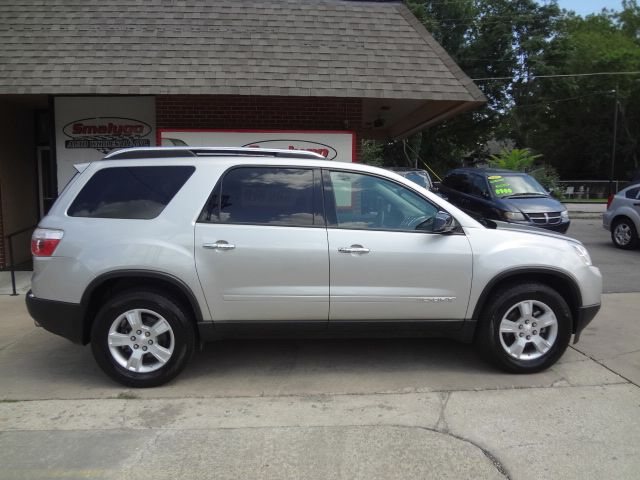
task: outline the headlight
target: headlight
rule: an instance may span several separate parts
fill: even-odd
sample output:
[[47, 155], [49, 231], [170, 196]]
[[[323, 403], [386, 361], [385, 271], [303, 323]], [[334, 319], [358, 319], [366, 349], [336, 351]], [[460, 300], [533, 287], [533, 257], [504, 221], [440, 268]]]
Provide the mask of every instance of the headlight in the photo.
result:
[[572, 246], [577, 254], [583, 261], [586, 265], [591, 266], [592, 262], [589, 254], [587, 250], [584, 246], [572, 243]]
[[526, 219], [524, 215], [520, 212], [503, 211], [502, 213], [503, 217], [506, 221], [525, 221]]
[[561, 213], [561, 218], [564, 220], [569, 220], [569, 214], [568, 210], [565, 210], [559, 213]]

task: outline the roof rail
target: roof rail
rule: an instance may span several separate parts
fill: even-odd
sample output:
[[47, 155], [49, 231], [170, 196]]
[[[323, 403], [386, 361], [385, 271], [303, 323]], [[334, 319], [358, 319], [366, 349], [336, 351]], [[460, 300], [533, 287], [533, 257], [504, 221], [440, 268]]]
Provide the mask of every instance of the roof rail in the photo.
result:
[[309, 159], [326, 159], [321, 155], [314, 152], [302, 150], [266, 149], [261, 148], [239, 147], [138, 147], [122, 149], [107, 154], [103, 160], [130, 159], [163, 158], [188, 157], [213, 156], [258, 156], [288, 158]]

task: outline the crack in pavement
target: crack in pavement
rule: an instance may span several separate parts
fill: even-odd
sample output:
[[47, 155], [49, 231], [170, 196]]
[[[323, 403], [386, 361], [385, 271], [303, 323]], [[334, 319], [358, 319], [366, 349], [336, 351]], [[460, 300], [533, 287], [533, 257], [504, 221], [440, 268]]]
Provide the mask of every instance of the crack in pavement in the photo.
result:
[[28, 332], [19, 336], [9, 343], [0, 347], [0, 352], [2, 352], [8, 348], [12, 347], [13, 346], [22, 340], [36, 333], [38, 331], [36, 330], [32, 330]]
[[[388, 428], [403, 429], [407, 430], [411, 429], [422, 430], [441, 435], [447, 436], [459, 441], [466, 443], [479, 450], [488, 459], [491, 464], [497, 471], [501, 475], [507, 480], [511, 480], [511, 477], [507, 469], [498, 458], [497, 456], [485, 448], [471, 440], [459, 435], [449, 432], [442, 431], [436, 428], [419, 425], [391, 424], [347, 424], [343, 425], [310, 425], [253, 426], [231, 427], [219, 427], [203, 429], [207, 431], [221, 430], [226, 431], [249, 430], [284, 430], [307, 429], [336, 429], [359, 428]], [[157, 428], [159, 429], [144, 429], [147, 430], [152, 430], [153, 434], [152, 438], [148, 440], [136, 455], [128, 459], [124, 464], [119, 467], [119, 470], [125, 470], [139, 464], [144, 461], [146, 455], [154, 455], [153, 448], [158, 446], [160, 439], [168, 433], [183, 430], [179, 429]], [[88, 430], [72, 429], [64, 432], [83, 432]], [[39, 432], [56, 432], [59, 430], [42, 430]], [[449, 399], [443, 399], [444, 402]]]
[[439, 416], [435, 426], [435, 429], [444, 433], [449, 433], [449, 428], [445, 416], [446, 408], [452, 392], [442, 392], [444, 393], [439, 395], [441, 399], [441, 408]]
[[441, 392], [440, 399], [441, 397], [441, 410], [437, 421], [434, 430], [451, 436], [458, 439], [469, 443], [480, 449], [502, 476], [503, 476], [508, 480], [512, 480], [506, 468], [498, 458], [497, 456], [482, 446], [470, 440], [459, 435], [457, 435], [451, 432], [446, 419], [446, 410], [452, 395], [457, 392], [449, 391], [451, 392]]
[[[570, 345], [569, 347], [578, 352], [612, 373], [619, 377], [623, 379], [627, 382], [637, 387], [640, 387], [637, 383], [618, 372], [609, 367], [601, 361], [597, 359], [589, 354], [579, 349], [574, 345]], [[635, 353], [633, 352], [627, 352], [630, 353]], [[615, 356], [611, 358], [616, 358]]]

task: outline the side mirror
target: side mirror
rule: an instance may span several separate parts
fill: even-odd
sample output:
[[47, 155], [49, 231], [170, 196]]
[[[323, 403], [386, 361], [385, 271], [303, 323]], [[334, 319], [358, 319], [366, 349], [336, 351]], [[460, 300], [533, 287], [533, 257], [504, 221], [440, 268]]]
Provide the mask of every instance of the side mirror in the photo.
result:
[[444, 234], [452, 232], [456, 227], [456, 223], [454, 217], [447, 213], [443, 211], [439, 211], [436, 215], [434, 221], [432, 233], [437, 233]]

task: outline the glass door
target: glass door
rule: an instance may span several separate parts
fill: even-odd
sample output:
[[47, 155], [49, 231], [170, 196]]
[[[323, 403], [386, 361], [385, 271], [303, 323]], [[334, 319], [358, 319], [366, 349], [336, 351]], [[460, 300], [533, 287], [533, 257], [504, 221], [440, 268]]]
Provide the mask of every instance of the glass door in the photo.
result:
[[55, 167], [52, 160], [51, 151], [49, 146], [39, 146], [37, 149], [38, 188], [39, 210], [39, 218], [44, 217], [52, 206], [56, 198], [56, 174]]

